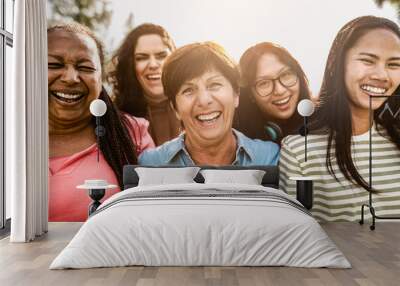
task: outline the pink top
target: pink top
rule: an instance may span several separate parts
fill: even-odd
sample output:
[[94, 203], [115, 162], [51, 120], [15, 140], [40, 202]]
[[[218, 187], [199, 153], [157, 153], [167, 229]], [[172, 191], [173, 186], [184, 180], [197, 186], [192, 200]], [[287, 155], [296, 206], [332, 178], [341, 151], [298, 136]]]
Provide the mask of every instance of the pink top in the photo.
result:
[[[98, 163], [97, 160], [97, 145], [96, 143], [83, 150], [70, 156], [55, 157], [49, 158], [49, 221], [85, 221], [88, 216], [88, 206], [92, 201], [88, 195], [88, 190], [76, 189], [76, 186], [84, 184], [84, 181], [90, 179], [100, 179], [107, 180], [108, 183], [118, 185], [117, 179], [112, 169], [106, 161], [101, 151]], [[149, 122], [145, 119], [126, 115], [132, 126], [128, 129], [133, 141], [137, 147], [137, 156], [146, 149], [156, 147], [148, 131]], [[108, 189], [103, 200], [120, 191], [118, 187], [114, 189]]]

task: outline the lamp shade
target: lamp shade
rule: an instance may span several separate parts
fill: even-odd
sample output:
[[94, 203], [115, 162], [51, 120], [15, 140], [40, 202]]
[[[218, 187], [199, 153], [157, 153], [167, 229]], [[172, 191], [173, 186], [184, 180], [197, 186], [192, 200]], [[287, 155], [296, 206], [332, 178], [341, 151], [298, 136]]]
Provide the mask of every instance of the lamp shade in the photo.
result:
[[104, 101], [100, 99], [96, 99], [92, 101], [90, 105], [90, 110], [91, 114], [97, 117], [103, 116], [106, 112], [107, 111], [107, 107]]
[[307, 116], [307, 117], [312, 115], [314, 111], [314, 105], [312, 101], [308, 99], [302, 99], [298, 104], [297, 109], [299, 114], [304, 117]]

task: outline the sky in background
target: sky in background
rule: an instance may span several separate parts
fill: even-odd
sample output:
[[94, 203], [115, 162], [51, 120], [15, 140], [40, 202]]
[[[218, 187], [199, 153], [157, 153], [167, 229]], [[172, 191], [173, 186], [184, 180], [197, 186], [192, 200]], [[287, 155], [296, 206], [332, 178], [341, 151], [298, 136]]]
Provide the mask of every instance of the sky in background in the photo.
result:
[[395, 9], [387, 4], [382, 9], [377, 7], [373, 0], [338, 0], [334, 1], [322, 0], [160, 0], [110, 0], [113, 13], [112, 22], [103, 39], [109, 51], [115, 49], [121, 42], [127, 31], [125, 23], [131, 11], [134, 15], [134, 24], [138, 25], [145, 22], [150, 22], [158, 24], [166, 28], [174, 39], [178, 47], [192, 42], [213, 40], [224, 46], [231, 56], [238, 61], [241, 55], [249, 46], [262, 41], [271, 41], [286, 47], [300, 63], [308, 76], [313, 94], [318, 92], [322, 78], [326, 60], [331, 44], [337, 32], [345, 23], [354, 18], [363, 15], [371, 15], [382, 16], [398, 22]]

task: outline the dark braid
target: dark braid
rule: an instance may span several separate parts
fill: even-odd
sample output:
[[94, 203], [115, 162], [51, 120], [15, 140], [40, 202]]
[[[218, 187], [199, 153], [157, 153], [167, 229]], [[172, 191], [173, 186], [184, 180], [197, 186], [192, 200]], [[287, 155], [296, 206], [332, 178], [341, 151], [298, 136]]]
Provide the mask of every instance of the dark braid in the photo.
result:
[[[105, 136], [100, 137], [99, 147], [103, 154], [107, 162], [113, 170], [117, 178], [121, 191], [123, 188], [123, 183], [122, 174], [123, 166], [127, 164], [137, 164], [137, 149], [128, 132], [129, 128], [139, 128], [139, 125], [134, 126], [128, 121], [127, 117], [121, 114], [111, 100], [104, 87], [99, 97], [99, 98], [105, 102], [107, 106], [107, 111], [101, 119], [102, 124], [106, 130]], [[93, 126], [95, 126], [95, 118], [92, 119]], [[133, 138], [137, 145], [138, 141], [137, 138]]]

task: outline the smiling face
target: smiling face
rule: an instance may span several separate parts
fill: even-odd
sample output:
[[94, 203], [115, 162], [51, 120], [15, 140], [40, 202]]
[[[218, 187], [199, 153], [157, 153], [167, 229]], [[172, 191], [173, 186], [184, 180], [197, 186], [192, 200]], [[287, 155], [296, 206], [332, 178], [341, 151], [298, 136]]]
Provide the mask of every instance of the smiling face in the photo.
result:
[[[346, 54], [344, 66], [345, 72], [345, 83], [350, 102], [350, 107], [352, 112], [368, 112], [369, 108], [369, 95], [375, 96], [384, 95], [392, 95], [400, 83], [400, 39], [396, 34], [386, 29], [373, 29], [366, 33], [357, 40], [353, 47], [350, 48]], [[372, 99], [372, 109], [375, 110], [379, 108], [386, 99], [384, 98]]]
[[146, 95], [151, 98], [157, 101], [166, 99], [163, 92], [163, 88], [161, 78], [163, 64], [166, 58], [171, 52], [160, 36], [156, 34], [151, 34], [145, 35], [139, 37], [134, 53], [135, 67], [136, 76]]
[[258, 94], [255, 87], [252, 88], [252, 94], [255, 101], [266, 117], [279, 120], [290, 118], [295, 112], [300, 93], [300, 87], [299, 78], [293, 86], [286, 86], [281, 83], [278, 78], [284, 79], [288, 73], [293, 73], [290, 68], [290, 67], [281, 62], [277, 56], [271, 53], [264, 53], [259, 59], [257, 63], [256, 76], [254, 83], [261, 82], [264, 80], [274, 79], [273, 88], [272, 92], [268, 95], [263, 97]]
[[200, 76], [184, 83], [179, 90], [176, 96], [176, 110], [178, 118], [182, 121], [186, 132], [186, 139], [201, 146], [208, 146], [220, 143], [225, 139], [232, 135], [232, 125], [235, 109], [239, 103], [239, 96], [234, 90], [228, 79], [221, 73], [212, 67], [211, 69]]
[[86, 35], [60, 30], [55, 30], [48, 34], [48, 63], [49, 119], [54, 123], [66, 126], [72, 126], [85, 120], [89, 121], [91, 117], [89, 109], [90, 103], [100, 95], [102, 83], [101, 78], [101, 66], [98, 51], [96, 44], [92, 38]]

